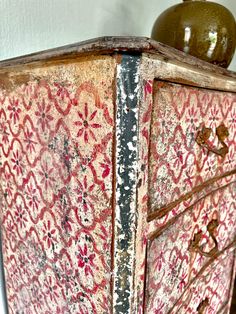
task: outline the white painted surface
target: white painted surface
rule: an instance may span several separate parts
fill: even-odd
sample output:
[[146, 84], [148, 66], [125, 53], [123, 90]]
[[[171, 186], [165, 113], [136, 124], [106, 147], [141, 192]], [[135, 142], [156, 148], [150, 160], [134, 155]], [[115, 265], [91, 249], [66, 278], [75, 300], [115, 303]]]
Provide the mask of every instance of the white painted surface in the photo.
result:
[[[157, 16], [164, 10], [170, 6], [181, 1], [175, 0], [133, 0], [131, 1], [123, 0], [21, 0], [0, 0], [0, 10], [1, 14], [0, 23], [0, 60], [51, 48], [105, 35], [122, 35], [149, 36], [154, 22]], [[228, 8], [236, 16], [236, 2], [232, 0], [216, 0], [215, 2], [222, 4]], [[236, 71], [236, 56], [230, 66], [231, 69]], [[4, 313], [3, 306], [0, 297], [0, 313]]]
[[[0, 60], [4, 59], [71, 43], [105, 35], [125, 35], [150, 36], [152, 26], [157, 16], [168, 7], [182, 1], [180, 0], [133, 0], [131, 1], [123, 0], [21, 0], [0, 0], [0, 10], [1, 14], [0, 25]], [[229, 8], [236, 18], [236, 2], [233, 0], [215, 0], [215, 2], [222, 4]], [[230, 68], [236, 71], [236, 57]]]

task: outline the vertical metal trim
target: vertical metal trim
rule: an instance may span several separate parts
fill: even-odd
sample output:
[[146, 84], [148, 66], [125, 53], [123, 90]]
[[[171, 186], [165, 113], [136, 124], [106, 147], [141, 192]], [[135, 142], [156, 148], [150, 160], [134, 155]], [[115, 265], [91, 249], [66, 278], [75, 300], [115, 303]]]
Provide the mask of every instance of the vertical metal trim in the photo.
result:
[[117, 99], [116, 128], [116, 186], [115, 197], [116, 201], [115, 212], [114, 241], [114, 260], [113, 313], [118, 314], [127, 314], [132, 312], [131, 308], [133, 293], [134, 268], [135, 256], [135, 233], [137, 224], [136, 211], [137, 164], [138, 160], [138, 104], [140, 85], [139, 69], [140, 63], [140, 56], [136, 55], [122, 54], [121, 62], [117, 67]]

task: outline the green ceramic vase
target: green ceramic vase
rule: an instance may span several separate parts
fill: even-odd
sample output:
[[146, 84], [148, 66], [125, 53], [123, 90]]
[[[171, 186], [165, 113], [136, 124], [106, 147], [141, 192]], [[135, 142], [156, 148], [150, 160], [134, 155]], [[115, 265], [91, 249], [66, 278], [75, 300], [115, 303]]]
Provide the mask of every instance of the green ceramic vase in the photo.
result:
[[157, 19], [153, 27], [151, 37], [156, 40], [211, 63], [227, 68], [233, 57], [236, 45], [236, 26], [234, 17], [229, 10], [219, 4], [213, 2], [202, 0], [182, 0], [184, 2], [171, 7], [162, 13]]

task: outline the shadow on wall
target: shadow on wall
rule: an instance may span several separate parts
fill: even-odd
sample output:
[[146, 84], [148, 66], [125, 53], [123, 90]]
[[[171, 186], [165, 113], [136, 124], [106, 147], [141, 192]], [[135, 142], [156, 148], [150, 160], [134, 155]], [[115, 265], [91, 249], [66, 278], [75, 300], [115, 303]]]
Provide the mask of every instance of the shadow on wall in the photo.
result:
[[98, 32], [102, 34], [110, 35], [131, 36], [144, 36], [144, 30], [143, 26], [144, 26], [143, 20], [145, 20], [146, 11], [147, 11], [144, 1], [136, 0], [128, 2], [124, 2], [124, 0], [116, 0], [112, 7], [108, 4], [103, 6], [99, 9], [103, 11], [99, 16], [103, 16], [103, 21], [100, 22]]

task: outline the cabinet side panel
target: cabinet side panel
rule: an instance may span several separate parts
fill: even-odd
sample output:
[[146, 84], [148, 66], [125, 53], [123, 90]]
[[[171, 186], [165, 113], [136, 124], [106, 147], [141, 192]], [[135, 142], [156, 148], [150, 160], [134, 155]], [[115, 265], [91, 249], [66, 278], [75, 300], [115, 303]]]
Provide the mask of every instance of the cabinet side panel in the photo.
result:
[[9, 313], [111, 313], [111, 262], [112, 240], [112, 183], [113, 169], [112, 165], [113, 127], [113, 84], [115, 68], [115, 62], [113, 57], [90, 57], [90, 58], [38, 66], [24, 67], [18, 72], [6, 73], [0, 77], [1, 88], [0, 93], [0, 154], [2, 239], [6, 285]]

